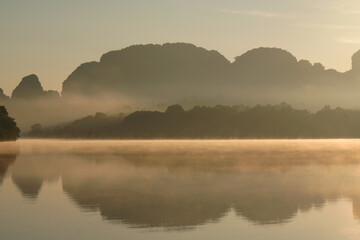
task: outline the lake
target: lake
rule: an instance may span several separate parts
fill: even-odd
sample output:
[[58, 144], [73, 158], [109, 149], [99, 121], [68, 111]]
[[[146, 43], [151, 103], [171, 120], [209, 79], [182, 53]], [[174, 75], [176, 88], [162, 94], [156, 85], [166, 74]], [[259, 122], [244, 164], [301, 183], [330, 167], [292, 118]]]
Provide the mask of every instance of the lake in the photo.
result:
[[14, 143], [0, 142], [0, 239], [8, 240], [89, 239], [165, 239], [277, 239], [313, 239], [340, 240], [360, 238], [360, 140], [118, 140], [81, 141], [59, 140], [21, 140]]

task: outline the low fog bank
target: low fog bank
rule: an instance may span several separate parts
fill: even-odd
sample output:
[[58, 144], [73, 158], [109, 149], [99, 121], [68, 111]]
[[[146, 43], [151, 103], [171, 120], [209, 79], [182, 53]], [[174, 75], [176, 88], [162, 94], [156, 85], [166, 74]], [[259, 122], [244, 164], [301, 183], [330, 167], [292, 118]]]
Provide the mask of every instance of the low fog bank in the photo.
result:
[[240, 90], [229, 88], [222, 90], [217, 89], [218, 93], [223, 92], [227, 92], [227, 96], [218, 94], [215, 89], [208, 94], [213, 96], [197, 95], [181, 97], [182, 93], [169, 96], [163, 97], [159, 94], [152, 98], [144, 96], [133, 97], [128, 95], [122, 95], [112, 92], [108, 92], [93, 98], [80, 95], [73, 95], [65, 97], [42, 99], [21, 99], [8, 101], [1, 103], [5, 105], [9, 113], [16, 121], [22, 132], [28, 132], [34, 124], [39, 124], [46, 128], [63, 124], [67, 124], [78, 119], [100, 112], [109, 115], [130, 114], [136, 111], [165, 111], [168, 106], [174, 104], [179, 104], [186, 109], [190, 109], [196, 106], [214, 106], [218, 105], [231, 106], [237, 106], [244, 105], [248, 106], [265, 105], [269, 104], [276, 105], [287, 99], [286, 103], [297, 109], [306, 109], [312, 112], [316, 112], [329, 105], [334, 108], [340, 106], [346, 109], [360, 109], [360, 97], [355, 88], [352, 93], [348, 92], [344, 97], [344, 88], [330, 88], [326, 91], [311, 89], [311, 93], [304, 91], [287, 91], [284, 89], [271, 89], [260, 91], [254, 94], [251, 88]]
[[287, 139], [312, 138], [316, 139], [323, 138], [360, 138], [360, 110], [349, 110], [341, 108], [331, 108], [327, 106], [314, 113], [304, 109], [296, 109], [285, 103], [274, 105], [258, 105], [251, 107], [243, 105], [236, 105], [230, 106], [218, 105], [210, 107], [206, 106], [196, 106], [188, 110], [177, 104], [169, 106], [165, 111], [137, 111], [127, 114], [108, 115], [99, 112], [65, 124], [44, 128], [39, 124], [34, 125], [31, 131], [25, 134], [24, 137], [39, 138], [84, 139]]
[[15, 118], [18, 125], [23, 132], [29, 131], [33, 125], [38, 123], [45, 127], [66, 123], [97, 112], [105, 112], [111, 114], [123, 112], [127, 113], [134, 110], [130, 105], [136, 105], [136, 102], [132, 102], [124, 98], [118, 97], [116, 98], [109, 95], [104, 96], [96, 99], [92, 99], [81, 96], [78, 97], [74, 96], [64, 99], [64, 98], [49, 99], [45, 100], [40, 99], [28, 101], [24, 99], [25, 100], [8, 101], [5, 105], [10, 115]]

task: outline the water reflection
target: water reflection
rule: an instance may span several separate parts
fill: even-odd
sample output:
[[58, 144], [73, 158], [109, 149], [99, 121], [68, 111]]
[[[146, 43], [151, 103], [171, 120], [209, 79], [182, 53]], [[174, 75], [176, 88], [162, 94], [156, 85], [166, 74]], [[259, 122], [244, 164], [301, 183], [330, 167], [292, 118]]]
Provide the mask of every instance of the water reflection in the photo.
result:
[[[125, 224], [131, 227], [164, 227], [169, 229], [195, 226], [217, 221], [232, 209], [241, 217], [255, 224], [279, 224], [291, 221], [298, 212], [307, 211], [313, 208], [321, 208], [325, 203], [342, 198], [352, 199], [353, 205], [353, 215], [360, 220], [360, 141], [351, 140], [333, 141], [321, 141], [299, 140], [297, 141], [105, 141], [73, 142], [67, 141], [21, 141], [21, 152], [17, 160], [9, 169], [13, 181], [25, 197], [33, 199], [38, 196], [44, 181], [56, 181], [61, 177], [63, 190], [77, 206], [86, 211], [99, 212], [104, 219]], [[0, 175], [14, 159], [6, 165], [0, 160]]]
[[5, 175], [7, 172], [9, 166], [15, 162], [18, 152], [19, 148], [18, 148], [17, 144], [13, 143], [5, 142], [7, 143], [1, 143], [0, 154], [0, 186], [2, 185], [3, 179]]
[[43, 183], [43, 179], [39, 178], [39, 177], [28, 172], [27, 172], [22, 175], [20, 173], [16, 173], [12, 174], [12, 179], [15, 184], [21, 192], [23, 196], [29, 199], [36, 199], [39, 193]]
[[3, 180], [4, 177], [6, 173], [9, 166], [10, 165], [15, 161], [16, 157], [16, 155], [0, 154], [0, 185], [2, 184]]

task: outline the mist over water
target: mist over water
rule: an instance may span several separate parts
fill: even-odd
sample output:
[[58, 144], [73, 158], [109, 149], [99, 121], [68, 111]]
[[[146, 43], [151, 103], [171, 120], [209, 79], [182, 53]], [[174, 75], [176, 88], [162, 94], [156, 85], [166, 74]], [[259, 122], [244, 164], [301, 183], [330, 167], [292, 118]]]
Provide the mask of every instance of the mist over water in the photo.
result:
[[[0, 156], [1, 168], [0, 197], [1, 207], [0, 226], [12, 219], [19, 225], [30, 225], [32, 230], [16, 233], [16, 225], [6, 228], [0, 227], [0, 233], [20, 239], [22, 234], [27, 234], [32, 240], [38, 227], [21, 214], [22, 208], [28, 214], [40, 217], [50, 214], [53, 222], [45, 223], [40, 228], [53, 227], [64, 218], [61, 212], [63, 208], [68, 209], [64, 228], [75, 218], [79, 227], [89, 221], [95, 221], [98, 232], [107, 231], [111, 235], [143, 239], [140, 234], [146, 231], [148, 239], [158, 239], [181, 238], [191, 234], [197, 239], [211, 239], [216, 236], [231, 234], [240, 238], [250, 234], [253, 239], [263, 239], [264, 233], [274, 240], [286, 232], [291, 238], [296, 239], [296, 229], [306, 232], [310, 229], [310, 223], [317, 227], [309, 236], [320, 236], [324, 238], [331, 236], [344, 237], [349, 233], [340, 228], [351, 228], [360, 224], [360, 192], [357, 187], [360, 183], [360, 141], [356, 140], [129, 140], [116, 141], [21, 140], [15, 143], [0, 143]], [[94, 239], [90, 232], [81, 232], [79, 239]], [[19, 212], [15, 215], [11, 212], [4, 210], [10, 205]], [[213, 236], [208, 228], [217, 228], [218, 234]], [[51, 196], [58, 196], [50, 202], [55, 208], [48, 209]], [[342, 224], [336, 225], [338, 218], [342, 219]], [[336, 212], [337, 218], [328, 217]], [[307, 218], [308, 224], [303, 222], [302, 218]]]
[[97, 112], [104, 112], [116, 115], [120, 113], [128, 113], [134, 109], [129, 106], [138, 106], [136, 101], [132, 101], [125, 97], [110, 95], [105, 95], [99, 96], [96, 99], [92, 99], [81, 96], [74, 96], [66, 98], [67, 99], [61, 98], [42, 100], [44, 99], [32, 100], [19, 100], [6, 102], [5, 105], [8, 110], [10, 115], [14, 117], [19, 127], [21, 128], [22, 132], [26, 132], [30, 130], [32, 125], [39, 123], [44, 126], [49, 127], [64, 124], [86, 116], [94, 114]]

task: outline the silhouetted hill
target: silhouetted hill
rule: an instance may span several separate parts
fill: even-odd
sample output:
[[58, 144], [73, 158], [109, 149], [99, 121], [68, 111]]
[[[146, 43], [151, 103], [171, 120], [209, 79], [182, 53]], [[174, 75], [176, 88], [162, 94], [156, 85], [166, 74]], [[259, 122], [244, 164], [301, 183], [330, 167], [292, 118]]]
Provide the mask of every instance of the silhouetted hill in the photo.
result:
[[[260, 48], [251, 50], [236, 58], [235, 62], [233, 64], [233, 75], [236, 81], [244, 84], [247, 86], [257, 86], [260, 91], [270, 88], [282, 88], [285, 90], [300, 89], [310, 85], [317, 86], [322, 84], [322, 80], [326, 79], [327, 83], [332, 83], [331, 81], [335, 79], [339, 79], [341, 75], [334, 70], [325, 70], [325, 67], [319, 63], [312, 64], [306, 60], [302, 60], [298, 61], [297, 58], [287, 51], [277, 48]], [[278, 92], [275, 94], [282, 94]]]
[[12, 94], [12, 98], [14, 99], [19, 98], [37, 98], [41, 96], [43, 92], [43, 89], [39, 80], [37, 76], [33, 74], [23, 78], [21, 82], [19, 84], [14, 90]]
[[[71, 111], [69, 106], [70, 100], [68, 102], [64, 102], [57, 91], [50, 90], [48, 91], [44, 90], [38, 77], [34, 74], [24, 77], [13, 91], [11, 98], [2, 102], [0, 96], [0, 104], [6, 105], [6, 107], [11, 115], [16, 118], [18, 126], [20, 127], [22, 131], [28, 131], [31, 125], [37, 122], [40, 122], [45, 125], [49, 124], [59, 124], [70, 119], [76, 119], [88, 113], [80, 111], [75, 106], [77, 102], [71, 101], [72, 104]], [[78, 112], [82, 112], [81, 114], [77, 115]]]
[[[279, 81], [284, 81], [284, 77], [289, 74], [295, 72], [298, 64], [297, 59], [293, 55], [286, 51], [281, 49], [273, 48], [260, 48], [256, 49], [253, 49], [238, 57], [237, 56], [233, 65], [235, 76], [239, 81], [243, 81], [250, 82], [254, 84], [260, 83], [268, 85], [274, 85], [279, 83]], [[288, 79], [289, 82], [292, 79]]]
[[19, 136], [20, 131], [16, 124], [16, 123], [13, 118], [9, 117], [8, 113], [5, 107], [4, 106], [0, 106], [0, 141], [3, 141], [16, 140]]
[[129, 47], [122, 50], [108, 52], [101, 57], [100, 62], [92, 62], [83, 64], [74, 71], [63, 83], [63, 95], [79, 94], [89, 96], [94, 96], [107, 92], [126, 95], [157, 98], [158, 96], [169, 97], [175, 93], [179, 98], [186, 90], [191, 94], [202, 94], [202, 92], [208, 91], [210, 86], [204, 86], [215, 82], [224, 77], [225, 71], [230, 64], [228, 60], [216, 51], [209, 51], [190, 44], [177, 43], [175, 44], [153, 45], [138, 45]]
[[13, 99], [18, 99], [27, 100], [43, 98], [53, 98], [60, 97], [59, 93], [55, 91], [44, 91], [42, 86], [38, 78], [35, 74], [25, 76], [19, 84], [14, 90], [11, 97]]
[[[253, 95], [256, 99], [283, 100], [289, 101], [295, 98], [299, 101], [298, 96], [289, 96], [285, 90], [296, 90], [298, 94], [304, 95], [311, 88], [334, 86], [343, 78], [342, 74], [334, 70], [326, 70], [322, 64], [318, 63], [313, 64], [305, 60], [298, 61], [290, 52], [277, 48], [260, 48], [251, 50], [236, 58], [232, 64], [226, 58], [216, 51], [209, 51], [190, 44], [177, 43], [175, 44], [153, 45], [138, 45], [129, 47], [122, 50], [109, 52], [103, 55], [99, 62], [92, 62], [83, 64], [74, 71], [63, 83], [63, 95], [79, 94], [92, 97], [107, 92], [132, 96], [152, 97], [158, 99], [196, 97], [216, 98], [220, 96], [231, 99], [240, 99], [239, 95]], [[359, 61], [357, 56], [353, 57], [354, 67]], [[264, 94], [270, 87], [272, 91]], [[250, 86], [251, 94], [248, 93]]]
[[[273, 103], [285, 101], [298, 106], [319, 107], [327, 104], [346, 105], [356, 105], [357, 93], [354, 89], [360, 88], [360, 81], [356, 81], [360, 75], [360, 51], [354, 54], [352, 58], [352, 69], [345, 73], [340, 73], [332, 69], [326, 70], [324, 66], [320, 63], [313, 64], [306, 60], [299, 60], [289, 52], [278, 48], [259, 48], [251, 50], [235, 58], [233, 63], [229, 62], [226, 58], [216, 51], [211, 51], [185, 43], [169, 43], [161, 45], [134, 45], [121, 50], [108, 52], [102, 56], [99, 62], [90, 62], [82, 64], [63, 82], [62, 92], [64, 96], [84, 96], [88, 98], [97, 99], [102, 95], [113, 96], [122, 96], [135, 100], [169, 102], [173, 101], [180, 102], [185, 99], [197, 99], [205, 104], [233, 104], [239, 101], [247, 104], [262, 103]], [[12, 99], [37, 99], [41, 97], [58, 98], [59, 94], [55, 91], [44, 91], [37, 76], [33, 74], [23, 78], [12, 94]], [[6, 97], [0, 91], [0, 99]]]
[[10, 98], [4, 94], [3, 89], [0, 88], [0, 102], [8, 101]]
[[251, 50], [236, 58], [232, 64], [226, 58], [216, 51], [210, 51], [190, 44], [180, 43], [162, 45], [136, 45], [117, 51], [112, 51], [103, 55], [99, 62], [91, 62], [82, 64], [64, 81], [62, 92], [64, 96], [70, 96], [79, 95], [94, 98], [103, 95], [111, 95], [146, 101], [175, 102], [186, 103], [182, 100], [197, 99], [198, 101], [190, 101], [194, 104], [233, 104], [237, 102], [248, 104], [260, 103], [264, 104], [285, 101], [294, 105], [312, 108], [330, 104], [350, 106], [356, 105], [355, 100], [360, 101], [356, 89], [360, 89], [360, 85], [356, 78], [355, 72], [360, 63], [356, 53], [353, 58], [353, 69], [344, 74], [332, 69], [327, 69], [320, 63], [313, 64], [306, 60], [299, 60], [289, 52], [278, 48], [259, 48]]

